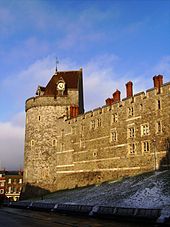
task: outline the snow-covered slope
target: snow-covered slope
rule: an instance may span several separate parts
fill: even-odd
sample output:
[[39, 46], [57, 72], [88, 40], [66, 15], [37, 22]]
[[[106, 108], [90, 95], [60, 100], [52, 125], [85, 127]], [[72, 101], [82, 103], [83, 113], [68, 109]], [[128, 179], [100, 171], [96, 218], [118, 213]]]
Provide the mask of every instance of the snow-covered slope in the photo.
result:
[[163, 171], [161, 172], [157, 172], [147, 173], [133, 177], [131, 177], [117, 181], [104, 183], [99, 185], [91, 186], [83, 188], [61, 191], [47, 195], [44, 199], [44, 202], [68, 203], [81, 204], [95, 205], [116, 206], [126, 207], [147, 208], [160, 208], [170, 212], [170, 171]]

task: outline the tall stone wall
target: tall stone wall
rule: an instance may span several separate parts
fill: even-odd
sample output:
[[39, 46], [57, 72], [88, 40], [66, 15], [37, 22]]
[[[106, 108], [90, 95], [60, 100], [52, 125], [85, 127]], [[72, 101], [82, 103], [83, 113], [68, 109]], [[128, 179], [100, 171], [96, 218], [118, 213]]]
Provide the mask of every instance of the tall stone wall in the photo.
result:
[[[33, 185], [52, 191], [89, 185], [103, 182], [109, 180], [132, 175], [143, 172], [169, 167], [169, 153], [168, 142], [170, 138], [170, 82], [162, 86], [159, 93], [156, 88], [134, 95], [114, 104], [91, 111], [72, 119], [69, 118], [66, 102], [61, 100], [63, 104], [59, 103], [59, 106], [53, 104], [47, 105], [48, 101], [44, 97], [44, 104], [31, 104], [27, 100], [27, 121], [26, 132], [25, 155], [25, 181]], [[32, 145], [30, 141], [34, 141]]]

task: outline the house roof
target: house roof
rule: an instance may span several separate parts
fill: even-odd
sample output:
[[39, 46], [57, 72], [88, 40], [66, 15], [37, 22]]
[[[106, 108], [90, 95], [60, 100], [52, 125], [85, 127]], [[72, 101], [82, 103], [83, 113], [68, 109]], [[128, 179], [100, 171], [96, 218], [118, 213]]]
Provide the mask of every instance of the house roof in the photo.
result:
[[78, 89], [79, 87], [79, 80], [82, 75], [82, 71], [81, 69], [77, 71], [60, 71], [54, 74], [53, 76], [45, 88], [45, 90], [43, 96], [55, 96], [56, 94], [56, 85], [58, 81], [62, 78], [65, 82], [66, 84], [66, 88], [69, 89]]

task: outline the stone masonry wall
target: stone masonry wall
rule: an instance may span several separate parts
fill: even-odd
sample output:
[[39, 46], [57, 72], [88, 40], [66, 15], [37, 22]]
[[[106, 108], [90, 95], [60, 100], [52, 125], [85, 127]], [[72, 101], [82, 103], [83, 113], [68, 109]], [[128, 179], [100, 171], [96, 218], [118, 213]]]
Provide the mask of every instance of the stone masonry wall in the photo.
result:
[[67, 112], [67, 101], [63, 98], [58, 106], [48, 102], [48, 96], [42, 105], [32, 104], [28, 99], [26, 108], [27, 112], [26, 137], [25, 150], [25, 174], [24, 178], [26, 182], [52, 191], [89, 185], [103, 182], [109, 180], [132, 175], [161, 168], [169, 168], [169, 157], [167, 145], [170, 138], [170, 83], [162, 85], [160, 94], [155, 88], [135, 95], [133, 97], [127, 98], [110, 106], [105, 106], [89, 112], [72, 119], [69, 119]]

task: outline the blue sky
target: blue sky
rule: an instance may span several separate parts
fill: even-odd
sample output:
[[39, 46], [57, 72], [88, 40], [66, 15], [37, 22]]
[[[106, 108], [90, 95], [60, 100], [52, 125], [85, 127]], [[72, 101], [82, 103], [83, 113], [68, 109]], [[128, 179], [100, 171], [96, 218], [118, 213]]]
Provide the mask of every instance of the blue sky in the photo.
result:
[[51, 77], [55, 69], [55, 59], [57, 56], [60, 62], [58, 66], [59, 70], [69, 70], [83, 68], [85, 97], [85, 106], [86, 110], [92, 109], [103, 105], [106, 98], [111, 96], [114, 90], [118, 88], [124, 97], [125, 88], [124, 84], [131, 79], [134, 83], [134, 88], [135, 92], [142, 91], [152, 87], [152, 77], [156, 74], [164, 74], [164, 81], [170, 81], [170, 0], [0, 0], [0, 107], [1, 105], [0, 114], [0, 166], [8, 168], [18, 168], [23, 166], [24, 122], [24, 104], [26, 99], [35, 95], [35, 91], [38, 85], [45, 85]]

